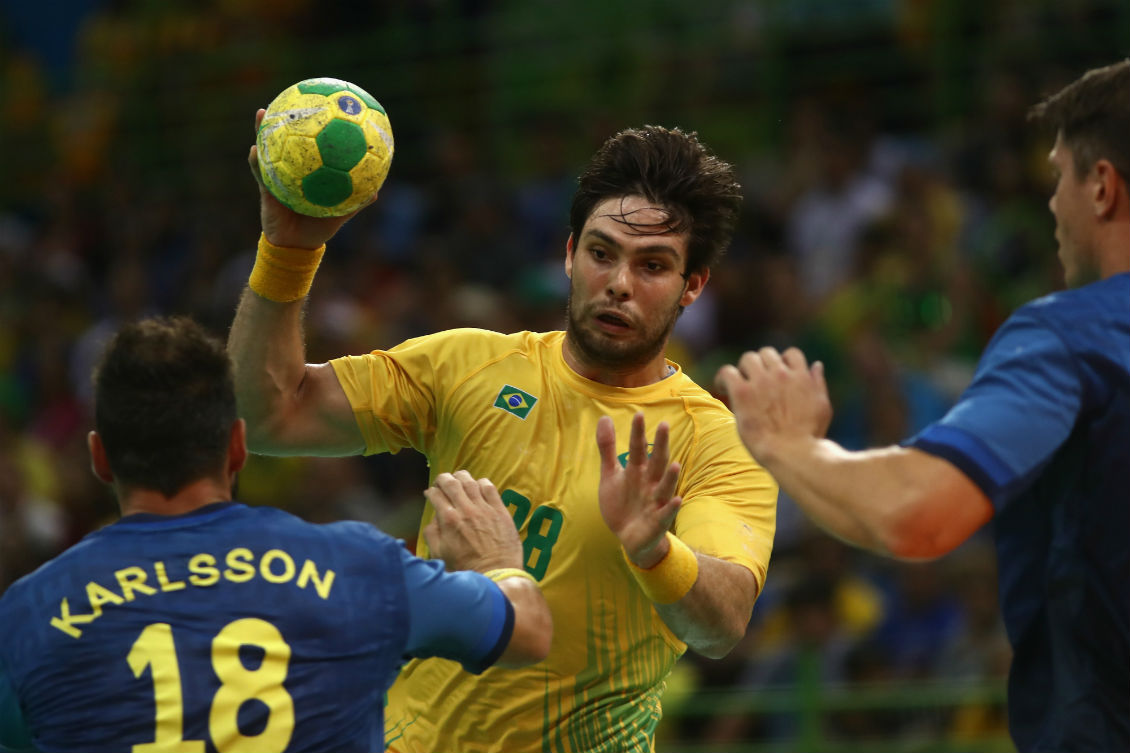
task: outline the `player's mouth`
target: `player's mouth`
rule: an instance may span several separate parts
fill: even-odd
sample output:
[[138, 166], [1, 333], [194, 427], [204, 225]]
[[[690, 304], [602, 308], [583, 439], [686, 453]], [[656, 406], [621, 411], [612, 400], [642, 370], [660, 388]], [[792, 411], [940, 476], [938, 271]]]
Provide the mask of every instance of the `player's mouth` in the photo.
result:
[[596, 314], [594, 317], [596, 323], [599, 328], [606, 332], [616, 334], [626, 333], [632, 328], [629, 319], [611, 311], [604, 311]]

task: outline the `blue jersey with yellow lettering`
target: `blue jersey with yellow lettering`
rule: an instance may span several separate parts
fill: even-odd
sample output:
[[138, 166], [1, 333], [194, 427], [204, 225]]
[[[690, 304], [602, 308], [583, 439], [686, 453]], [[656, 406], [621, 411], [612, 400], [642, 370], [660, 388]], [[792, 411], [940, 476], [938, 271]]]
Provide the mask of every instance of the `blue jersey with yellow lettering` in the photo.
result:
[[13, 585], [0, 600], [0, 746], [29, 744], [42, 751], [106, 751], [142, 753], [280, 753], [383, 750], [382, 697], [406, 656], [441, 656], [461, 661], [469, 671], [480, 672], [496, 660], [510, 638], [512, 607], [492, 581], [476, 573], [445, 573], [441, 564], [415, 558], [397, 541], [360, 522], [311, 525], [281, 510], [225, 502], [177, 516], [133, 514], [101, 530]]
[[907, 443], [948, 460], [976, 482], [993, 503], [1002, 611], [1014, 652], [1008, 692], [1010, 730], [1018, 751], [1097, 753], [1130, 750], [1130, 493], [1130, 274], [1122, 273], [1080, 288], [1043, 297], [1017, 310], [995, 335], [984, 354], [972, 384], [948, 414]]

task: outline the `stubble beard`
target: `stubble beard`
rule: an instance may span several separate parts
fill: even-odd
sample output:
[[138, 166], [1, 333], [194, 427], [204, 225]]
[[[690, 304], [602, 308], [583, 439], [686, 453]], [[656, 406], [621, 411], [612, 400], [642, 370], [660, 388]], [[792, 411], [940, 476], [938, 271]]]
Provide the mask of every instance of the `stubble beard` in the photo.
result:
[[680, 307], [674, 307], [661, 325], [631, 331], [638, 337], [628, 340], [620, 340], [586, 327], [584, 323], [586, 311], [583, 307], [579, 313], [574, 305], [572, 284], [566, 309], [566, 338], [582, 361], [595, 366], [612, 369], [623, 369], [646, 365], [663, 352], [680, 312]]

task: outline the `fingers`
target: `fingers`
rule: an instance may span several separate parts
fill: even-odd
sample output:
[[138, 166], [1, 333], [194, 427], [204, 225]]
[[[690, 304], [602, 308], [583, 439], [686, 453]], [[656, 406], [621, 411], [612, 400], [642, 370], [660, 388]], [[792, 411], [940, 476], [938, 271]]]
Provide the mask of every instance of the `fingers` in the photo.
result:
[[423, 530], [425, 541], [431, 554], [434, 558], [443, 559], [442, 544], [442, 539], [439, 533], [439, 528], [438, 519], [434, 519], [427, 524]]
[[764, 371], [785, 370], [785, 363], [781, 355], [775, 348], [769, 347], [763, 347], [756, 352]]
[[645, 420], [642, 412], [638, 412], [633, 415], [630, 432], [628, 463], [634, 465], [642, 464], [647, 460], [647, 442]]
[[[442, 499], [448, 506], [456, 509], [470, 505], [483, 503], [483, 490], [479, 481], [475, 480], [467, 470], [459, 470], [453, 473], [441, 473], [436, 477], [433, 487], [442, 492]], [[484, 480], [487, 484], [491, 482]]]
[[673, 462], [666, 465], [656, 487], [656, 499], [673, 499], [675, 492], [681, 468], [678, 462]]
[[494, 484], [489, 479], [484, 478], [476, 480], [481, 497], [482, 502], [489, 506], [505, 509], [505, 505], [501, 499], [500, 494]]
[[824, 373], [824, 363], [817, 361], [812, 364], [810, 371], [813, 383], [822, 395], [827, 396], [828, 392], [827, 385]]
[[734, 365], [726, 364], [719, 368], [715, 376], [715, 387], [724, 395], [728, 398], [732, 398], [733, 394], [744, 379], [741, 372]]
[[256, 133], [260, 127], [266, 112], [266, 108], [259, 108], [256, 113], [254, 121], [255, 127]]
[[787, 366], [791, 369], [799, 371], [808, 371], [808, 365], [805, 357], [802, 351], [795, 347], [789, 347], [783, 355], [782, 359]]
[[445, 514], [449, 511], [454, 509], [454, 505], [443, 489], [437, 485], [426, 489], [424, 493], [426, 497], [436, 511], [437, 516]]
[[[670, 465], [668, 464], [669, 426], [666, 422], [660, 422], [657, 428], [656, 433], [648, 463], [648, 474], [651, 480], [661, 482], [670, 471]], [[677, 464], [676, 466], [676, 477], [677, 475]]]
[[603, 416], [598, 420], [596, 438], [601, 460], [601, 474], [602, 478], [613, 473], [617, 470], [618, 463], [616, 457], [615, 445], [616, 439], [613, 421], [609, 416]]

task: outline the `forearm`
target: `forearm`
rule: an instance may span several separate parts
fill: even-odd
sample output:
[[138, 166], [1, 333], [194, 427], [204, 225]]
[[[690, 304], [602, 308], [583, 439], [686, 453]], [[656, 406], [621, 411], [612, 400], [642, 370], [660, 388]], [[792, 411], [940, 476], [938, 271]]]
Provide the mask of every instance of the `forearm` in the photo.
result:
[[514, 609], [514, 625], [510, 641], [495, 666], [517, 668], [541, 661], [548, 655], [552, 643], [553, 627], [551, 612], [537, 583], [528, 579], [511, 577], [500, 580], [498, 585]]
[[306, 375], [305, 350], [302, 329], [303, 300], [285, 303], [279, 303], [265, 299], [248, 288], [244, 290], [229, 334], [227, 348], [232, 361], [239, 415], [248, 422], [248, 445], [254, 451], [270, 454], [275, 447], [271, 441], [272, 423], [284, 421], [290, 404], [295, 401]]
[[941, 495], [948, 482], [941, 460], [898, 446], [850, 452], [828, 439], [805, 438], [781, 447], [763, 460], [764, 465], [807, 516], [826, 531], [847, 542], [883, 555], [909, 559], [929, 558], [943, 553], [960, 542], [951, 540], [949, 518], [963, 514], [962, 505], [927, 504], [929, 495]]
[[756, 597], [756, 582], [751, 572], [742, 566], [700, 553], [695, 553], [698, 564], [698, 577], [690, 591], [681, 599], [671, 604], [655, 604], [656, 610], [673, 633], [699, 654], [712, 658], [722, 658], [742, 639], [751, 616], [753, 603]]

